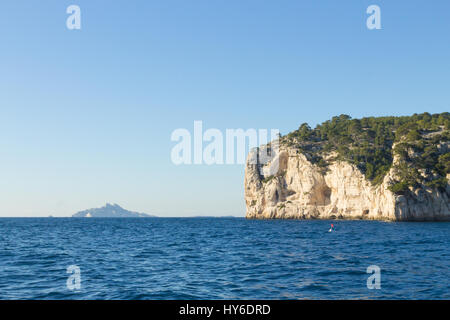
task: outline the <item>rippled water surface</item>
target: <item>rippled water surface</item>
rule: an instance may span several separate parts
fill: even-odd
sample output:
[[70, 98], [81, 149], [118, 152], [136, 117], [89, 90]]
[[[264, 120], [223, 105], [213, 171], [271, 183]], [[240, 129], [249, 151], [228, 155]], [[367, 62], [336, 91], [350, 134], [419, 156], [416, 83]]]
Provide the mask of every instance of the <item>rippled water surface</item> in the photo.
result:
[[[379, 299], [450, 299], [450, 248], [450, 223], [392, 223], [357, 221], [335, 221], [336, 232], [328, 232], [330, 221], [256, 221], [237, 218], [183, 218], [93, 219], [57, 218], [15, 219], [1, 218], [0, 223], [0, 299], [7, 299]], [[81, 289], [75, 293], [67, 288], [67, 268], [71, 264], [81, 268]], [[381, 290], [369, 290], [365, 284], [370, 275], [365, 272], [369, 265], [378, 265], [381, 269]]]

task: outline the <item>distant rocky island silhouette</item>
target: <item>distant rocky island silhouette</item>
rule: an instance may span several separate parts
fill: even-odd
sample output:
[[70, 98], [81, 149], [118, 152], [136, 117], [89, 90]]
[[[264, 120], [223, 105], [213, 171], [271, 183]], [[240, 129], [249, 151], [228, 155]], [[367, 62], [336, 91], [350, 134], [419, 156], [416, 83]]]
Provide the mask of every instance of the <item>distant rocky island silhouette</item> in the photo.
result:
[[137, 212], [129, 211], [121, 207], [117, 204], [111, 204], [107, 203], [104, 207], [88, 209], [83, 211], [80, 211], [72, 215], [72, 217], [79, 218], [92, 218], [90, 217], [97, 218], [130, 218], [141, 217], [146, 218], [151, 217], [155, 217], [157, 216]]

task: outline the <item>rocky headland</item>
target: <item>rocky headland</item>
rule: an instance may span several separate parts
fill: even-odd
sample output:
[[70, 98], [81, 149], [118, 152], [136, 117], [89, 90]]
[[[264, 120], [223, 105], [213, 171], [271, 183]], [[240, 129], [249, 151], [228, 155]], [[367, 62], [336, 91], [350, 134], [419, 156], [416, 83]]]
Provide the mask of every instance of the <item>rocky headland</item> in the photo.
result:
[[425, 113], [408, 117], [388, 117], [355, 119], [342, 115], [325, 122], [312, 129], [306, 124], [302, 124], [299, 129], [271, 143], [251, 151], [247, 159], [245, 175], [245, 185], [246, 217], [252, 219], [356, 219], [402, 221], [450, 221], [450, 113], [432, 114]]

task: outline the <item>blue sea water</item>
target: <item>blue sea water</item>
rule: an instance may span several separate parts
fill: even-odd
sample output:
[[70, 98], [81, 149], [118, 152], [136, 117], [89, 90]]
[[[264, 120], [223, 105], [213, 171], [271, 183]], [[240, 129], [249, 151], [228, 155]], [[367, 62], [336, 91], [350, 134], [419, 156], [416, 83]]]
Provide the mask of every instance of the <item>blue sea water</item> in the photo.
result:
[[[390, 223], [367, 221], [307, 221], [281, 220], [259, 221], [236, 218], [140, 218], [136, 219], [14, 218], [1, 218], [0, 223], [0, 299], [450, 299], [450, 293], [450, 223]], [[81, 269], [81, 289], [70, 291], [66, 284], [69, 275], [66, 270], [72, 264]], [[370, 274], [366, 273], [369, 265], [378, 265], [381, 270], [381, 289], [368, 289], [366, 283]], [[330, 223], [334, 223], [336, 232], [328, 232]]]

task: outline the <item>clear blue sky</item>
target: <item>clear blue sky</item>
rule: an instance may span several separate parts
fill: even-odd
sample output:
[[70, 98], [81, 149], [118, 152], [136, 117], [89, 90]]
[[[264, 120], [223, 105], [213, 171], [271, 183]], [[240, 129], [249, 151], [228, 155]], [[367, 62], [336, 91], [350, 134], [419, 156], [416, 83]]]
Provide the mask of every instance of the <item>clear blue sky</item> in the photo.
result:
[[[279, 128], [284, 135], [305, 122], [315, 125], [343, 112], [354, 117], [410, 114], [424, 112], [436, 113], [450, 110], [450, 1], [361, 1], [317, 1], [203, 0], [125, 1], [73, 0], [34, 1], [4, 0], [0, 7], [0, 216], [68, 216], [79, 210], [115, 202], [128, 209], [165, 216], [206, 215], [244, 215], [243, 184], [244, 167], [240, 165], [176, 166], [170, 161], [170, 152], [175, 143], [170, 140], [171, 132], [178, 127], [192, 130], [193, 120], [202, 120], [205, 128]], [[366, 8], [373, 3], [381, 7], [382, 30], [367, 30], [366, 25]], [[66, 8], [72, 4], [81, 6], [82, 30], [66, 29]]]

